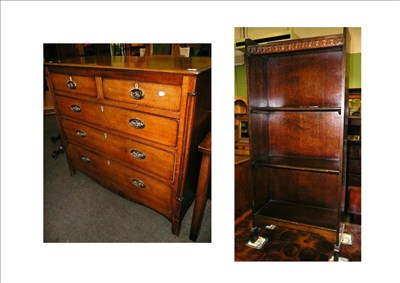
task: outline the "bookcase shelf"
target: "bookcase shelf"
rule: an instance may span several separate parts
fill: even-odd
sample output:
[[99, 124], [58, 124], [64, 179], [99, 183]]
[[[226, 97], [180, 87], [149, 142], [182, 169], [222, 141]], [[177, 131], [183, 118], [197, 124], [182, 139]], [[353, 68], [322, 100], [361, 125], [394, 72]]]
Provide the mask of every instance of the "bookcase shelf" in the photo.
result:
[[327, 230], [335, 231], [336, 227], [336, 217], [337, 211], [333, 209], [329, 209], [317, 207], [279, 201], [270, 200], [256, 213], [260, 216], [268, 217], [273, 219], [295, 223], [301, 223], [305, 225], [317, 226]]
[[304, 112], [308, 112], [306, 111], [315, 112], [339, 112], [337, 113], [341, 114], [342, 108], [340, 107], [329, 107], [309, 106], [294, 106], [288, 107], [290, 106], [286, 107], [251, 107], [250, 112], [253, 113], [268, 113], [278, 111], [283, 111]]
[[339, 160], [312, 158], [297, 157], [275, 156], [268, 156], [262, 159], [257, 159], [253, 161], [253, 165], [258, 166], [264, 166], [273, 168], [277, 168], [294, 170], [315, 172], [335, 174], [339, 174], [340, 171]]

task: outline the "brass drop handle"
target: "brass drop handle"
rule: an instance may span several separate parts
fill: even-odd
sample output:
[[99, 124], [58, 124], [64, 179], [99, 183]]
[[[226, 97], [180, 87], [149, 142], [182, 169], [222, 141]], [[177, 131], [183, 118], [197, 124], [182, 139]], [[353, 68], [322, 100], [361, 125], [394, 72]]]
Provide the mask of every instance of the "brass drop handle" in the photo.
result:
[[133, 127], [137, 129], [141, 129], [145, 127], [144, 123], [139, 119], [135, 118], [133, 118], [129, 120], [129, 124]]
[[76, 132], [76, 136], [77, 135], [82, 138], [86, 137], [86, 133], [85, 132], [81, 130], [77, 130]]
[[74, 112], [80, 112], [81, 110], [80, 106], [76, 105], [71, 105], [70, 109], [71, 108]]
[[140, 188], [140, 189], [144, 189], [145, 187], [145, 186], [144, 182], [140, 181], [142, 180], [136, 179], [135, 178], [131, 180], [132, 184]]
[[77, 85], [73, 80], [71, 76], [70, 75], [68, 82], [67, 80], [67, 85], [69, 89], [74, 89], [78, 86]]
[[145, 157], [145, 154], [138, 150], [131, 150], [131, 153], [136, 159], [141, 160], [145, 159], [146, 155]]
[[90, 163], [91, 161], [89, 157], [82, 155], [81, 157], [82, 161], [87, 162], [85, 163]]
[[143, 91], [139, 89], [137, 82], [134, 87], [135, 88], [130, 91], [130, 93], [131, 97], [136, 100], [140, 100], [144, 98], [144, 93]]

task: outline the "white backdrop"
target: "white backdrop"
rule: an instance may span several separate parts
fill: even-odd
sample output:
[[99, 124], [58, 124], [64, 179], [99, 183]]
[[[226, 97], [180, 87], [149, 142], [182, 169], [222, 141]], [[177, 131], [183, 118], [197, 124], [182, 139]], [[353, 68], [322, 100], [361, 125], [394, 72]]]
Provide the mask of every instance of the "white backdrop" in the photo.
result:
[[[42, 283], [75, 282], [233, 282], [259, 281], [280, 282], [322, 282], [336, 282], [344, 278], [348, 282], [381, 282], [397, 278], [395, 265], [399, 251], [386, 249], [391, 246], [398, 247], [397, 219], [400, 184], [397, 170], [391, 161], [399, 158], [398, 140], [395, 131], [398, 111], [399, 41], [398, 32], [400, 2], [282, 2], [241, 1], [203, 2], [198, 1], [124, 2], [25, 2], [1, 1], [1, 282], [38, 282]], [[212, 244], [43, 244], [43, 85], [43, 43], [97, 43], [123, 42], [178, 42], [212, 43], [212, 106], [213, 154], [212, 185], [213, 189], [212, 210]], [[362, 263], [330, 263], [234, 262], [234, 157], [233, 151], [234, 47], [234, 27], [252, 27], [290, 27], [353, 26], [362, 28], [363, 145], [363, 204]]]

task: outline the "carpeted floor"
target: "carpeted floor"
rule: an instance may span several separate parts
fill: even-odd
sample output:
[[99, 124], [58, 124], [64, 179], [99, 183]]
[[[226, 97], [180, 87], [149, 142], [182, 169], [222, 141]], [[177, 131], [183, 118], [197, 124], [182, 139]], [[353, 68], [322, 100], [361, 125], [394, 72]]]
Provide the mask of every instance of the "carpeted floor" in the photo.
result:
[[[192, 242], [189, 237], [193, 206], [189, 209], [182, 223], [180, 236], [176, 237], [171, 232], [171, 223], [165, 218], [153, 210], [127, 200], [102, 187], [78, 171], [75, 175], [70, 176], [65, 154], [60, 154], [56, 160], [51, 157], [51, 153], [58, 148], [60, 142], [54, 143], [49, 138], [59, 135], [54, 115], [44, 116], [44, 242]], [[211, 200], [208, 200], [197, 242], [211, 242]]]

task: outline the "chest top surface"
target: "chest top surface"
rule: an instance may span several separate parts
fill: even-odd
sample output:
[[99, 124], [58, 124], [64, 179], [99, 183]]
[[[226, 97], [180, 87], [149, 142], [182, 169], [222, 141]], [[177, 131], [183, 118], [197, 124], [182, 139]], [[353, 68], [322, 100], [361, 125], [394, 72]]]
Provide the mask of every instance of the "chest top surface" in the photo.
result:
[[48, 62], [45, 63], [46, 66], [75, 67], [86, 68], [113, 69], [118, 70], [130, 70], [143, 71], [156, 72], [175, 73], [185, 75], [196, 75], [208, 70], [211, 69], [211, 57], [189, 57], [155, 56], [138, 57], [136, 56], [89, 56], [87, 57], [75, 58], [58, 61]]

